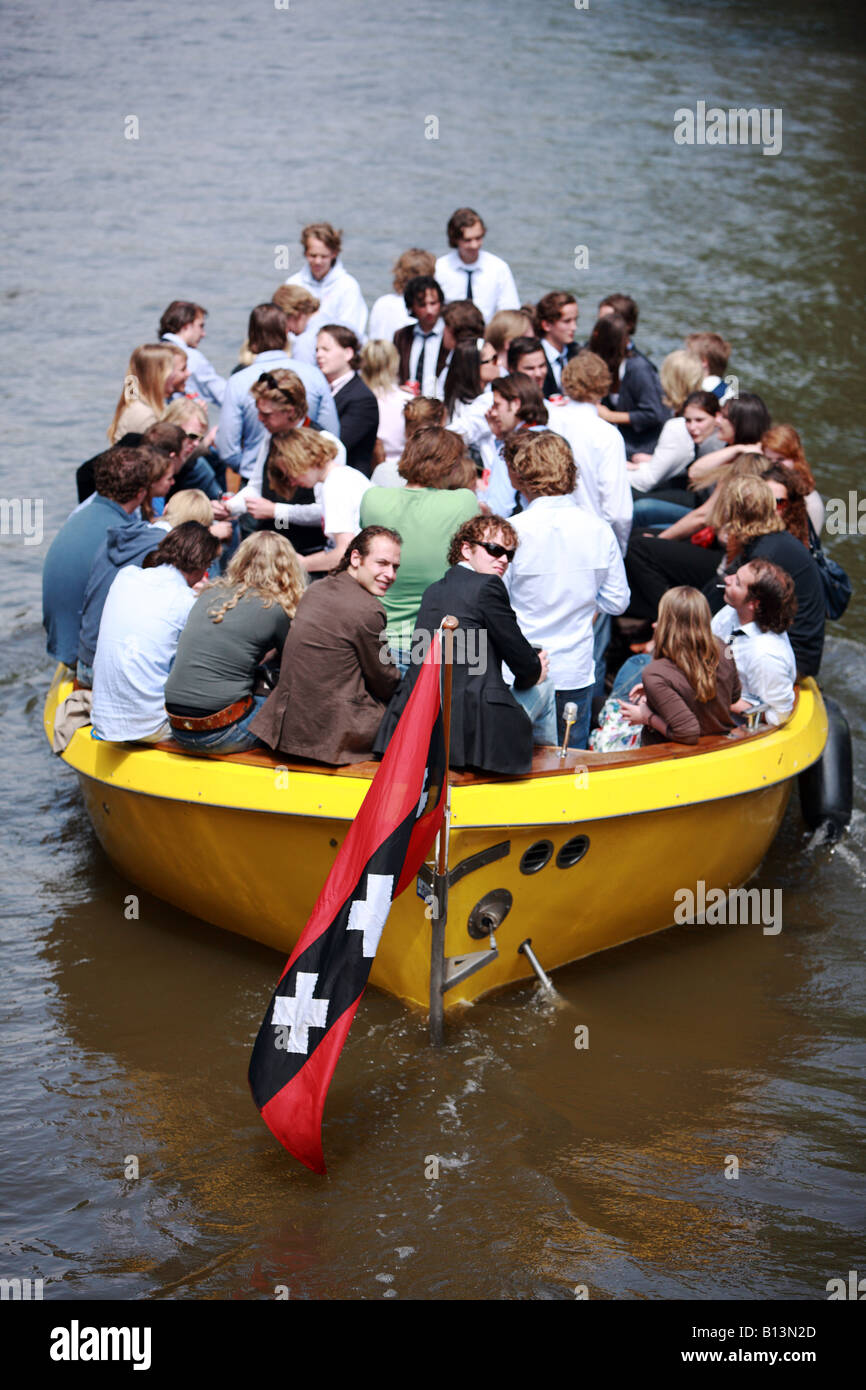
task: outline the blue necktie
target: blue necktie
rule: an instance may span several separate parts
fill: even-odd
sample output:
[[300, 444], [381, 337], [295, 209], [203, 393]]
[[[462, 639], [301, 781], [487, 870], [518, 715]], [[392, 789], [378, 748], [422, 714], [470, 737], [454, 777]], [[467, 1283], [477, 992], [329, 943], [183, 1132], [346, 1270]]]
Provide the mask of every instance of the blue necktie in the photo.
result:
[[472, 290], [472, 276], [475, 271], [467, 269], [465, 273], [467, 274], [467, 286], [466, 299], [471, 302], [474, 302]]

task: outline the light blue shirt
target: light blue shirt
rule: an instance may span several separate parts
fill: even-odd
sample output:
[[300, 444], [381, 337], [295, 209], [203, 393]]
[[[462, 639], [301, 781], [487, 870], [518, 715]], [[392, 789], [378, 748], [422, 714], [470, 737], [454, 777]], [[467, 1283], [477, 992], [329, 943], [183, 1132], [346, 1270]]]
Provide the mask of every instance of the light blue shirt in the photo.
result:
[[250, 475], [266, 430], [259, 420], [255, 402], [249, 390], [264, 372], [285, 367], [294, 372], [305, 385], [309, 418], [339, 438], [339, 419], [329, 385], [324, 375], [318, 368], [290, 357], [282, 350], [270, 350], [258, 354], [252, 364], [231, 375], [227, 382], [215, 444], [218, 453], [223, 462], [238, 471], [245, 478]]
[[164, 333], [161, 338], [178, 346], [186, 355], [189, 372], [186, 394], [196, 394], [206, 400], [218, 405], [222, 404], [226, 386], [226, 379], [219, 375], [207, 357], [197, 348], [190, 346], [179, 336], [173, 333]]

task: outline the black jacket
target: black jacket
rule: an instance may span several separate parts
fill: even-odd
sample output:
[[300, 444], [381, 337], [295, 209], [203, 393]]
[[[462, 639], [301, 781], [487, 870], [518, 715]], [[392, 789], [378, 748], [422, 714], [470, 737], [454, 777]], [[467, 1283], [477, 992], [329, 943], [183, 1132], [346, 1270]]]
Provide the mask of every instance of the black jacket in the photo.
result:
[[[619, 387], [617, 405], [609, 407], [619, 412], [629, 412], [630, 424], [620, 426], [629, 459], [636, 452], [653, 453], [662, 427], [672, 412], [663, 402], [659, 375], [652, 363], [642, 354], [635, 351], [626, 358], [626, 370]], [[605, 398], [605, 404], [609, 405], [609, 398]]]
[[[546, 376], [543, 385], [543, 395], [546, 399], [558, 394], [562, 394], [561, 388], [557, 384], [550, 362], [548, 361]], [[572, 343], [565, 349], [568, 362], [578, 353], [579, 349], [578, 344]]]
[[334, 401], [338, 413], [340, 426], [340, 438], [346, 449], [348, 465], [356, 469], [369, 478], [372, 472], [372, 458], [379, 426], [379, 412], [376, 398], [357, 373], [336, 394]]
[[516, 688], [530, 688], [538, 679], [541, 669], [539, 656], [521, 632], [502, 580], [458, 565], [424, 591], [412, 642], [419, 659], [413, 661], [402, 684], [391, 701], [378, 732], [375, 751], [384, 751], [417, 679], [425, 636], [436, 631], [445, 615], [454, 615], [460, 626], [455, 634], [450, 756], [450, 765], [517, 776], [531, 769], [533, 744], [531, 719], [513, 697], [502, 676], [501, 665], [506, 662], [514, 674]]

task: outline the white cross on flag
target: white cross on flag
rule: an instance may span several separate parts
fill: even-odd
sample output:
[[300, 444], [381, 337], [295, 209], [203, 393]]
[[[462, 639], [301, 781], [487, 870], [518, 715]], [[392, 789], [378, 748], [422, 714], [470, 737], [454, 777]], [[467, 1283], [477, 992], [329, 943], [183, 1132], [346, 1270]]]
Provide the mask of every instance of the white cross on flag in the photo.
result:
[[347, 930], [357, 930], [363, 932], [363, 955], [370, 958], [374, 957], [390, 909], [393, 884], [393, 876], [370, 873], [367, 882], [367, 898], [353, 901], [350, 911]]
[[287, 1050], [305, 1054], [309, 1049], [309, 1027], [325, 1028], [329, 999], [314, 999], [318, 974], [298, 971], [295, 982], [296, 986], [296, 996], [279, 995], [275, 1000], [271, 1022], [273, 1026], [290, 1028], [286, 1046]]

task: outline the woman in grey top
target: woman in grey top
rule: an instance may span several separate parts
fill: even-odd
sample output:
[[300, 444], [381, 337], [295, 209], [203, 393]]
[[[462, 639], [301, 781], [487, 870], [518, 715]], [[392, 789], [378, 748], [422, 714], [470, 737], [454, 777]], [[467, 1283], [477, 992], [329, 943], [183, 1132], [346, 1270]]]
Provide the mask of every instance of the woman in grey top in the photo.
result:
[[243, 751], [260, 744], [248, 727], [266, 697], [253, 695], [256, 668], [272, 649], [280, 654], [307, 580], [291, 544], [276, 532], [257, 532], [242, 543], [229, 565], [225, 577], [207, 588], [195, 602], [180, 638], [176, 658], [166, 686], [165, 700], [174, 738], [183, 747], [197, 752], [226, 754]]

